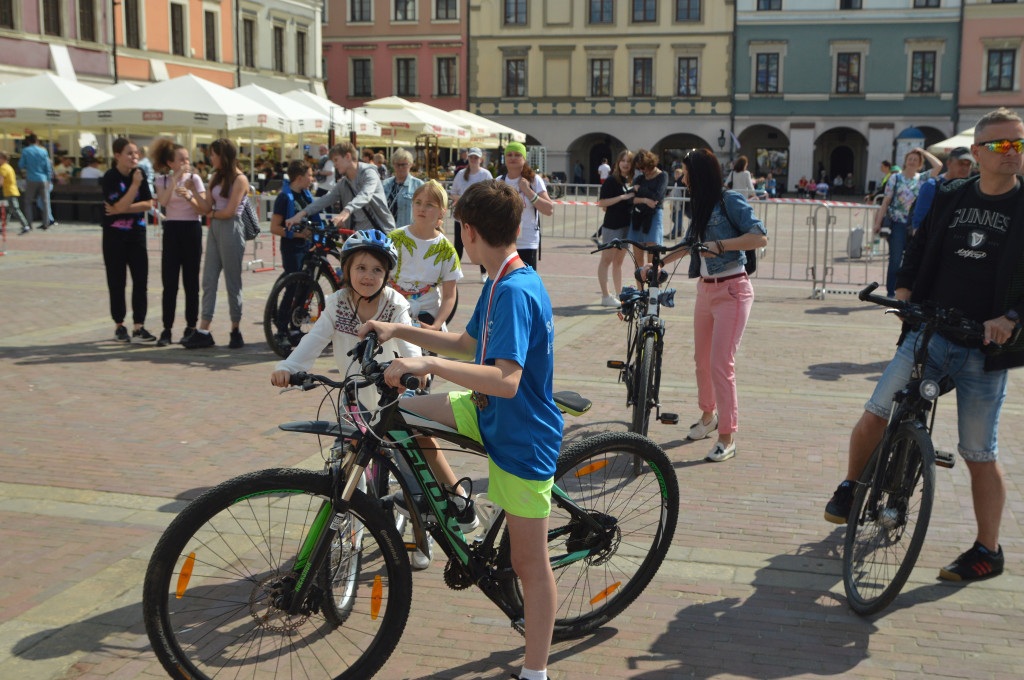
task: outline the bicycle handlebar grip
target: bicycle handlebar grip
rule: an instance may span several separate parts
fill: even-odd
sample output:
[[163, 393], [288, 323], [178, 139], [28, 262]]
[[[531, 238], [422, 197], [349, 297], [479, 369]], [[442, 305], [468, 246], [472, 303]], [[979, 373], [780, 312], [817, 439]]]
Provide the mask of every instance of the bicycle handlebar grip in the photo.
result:
[[401, 384], [408, 389], [413, 390], [419, 389], [420, 385], [420, 380], [415, 375], [408, 373], [402, 376], [401, 380]]
[[308, 378], [308, 374], [304, 372], [299, 372], [290, 375], [289, 380], [289, 384], [293, 386], [302, 386], [306, 382]]
[[880, 285], [876, 282], [871, 282], [868, 286], [861, 290], [858, 297], [862, 301], [868, 301], [871, 295]]
[[367, 365], [372, 361], [378, 347], [378, 337], [375, 331], [369, 331], [364, 339], [366, 342], [363, 355], [362, 362], [363, 365]]

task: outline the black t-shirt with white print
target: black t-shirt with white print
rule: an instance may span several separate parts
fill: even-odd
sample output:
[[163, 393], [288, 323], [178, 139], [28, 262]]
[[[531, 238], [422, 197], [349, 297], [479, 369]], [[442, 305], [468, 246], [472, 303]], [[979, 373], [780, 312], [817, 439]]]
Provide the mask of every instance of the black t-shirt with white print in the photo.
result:
[[942, 307], [953, 307], [963, 312], [966, 317], [982, 323], [992, 317], [991, 302], [994, 296], [997, 265], [1000, 252], [1007, 242], [1008, 230], [1012, 228], [1024, 228], [1024, 225], [1011, 225], [1012, 214], [1022, 189], [1020, 183], [1010, 191], [997, 196], [987, 196], [981, 193], [977, 183], [956, 209], [951, 224], [935, 226], [943, 230], [939, 275], [930, 296], [933, 302]]

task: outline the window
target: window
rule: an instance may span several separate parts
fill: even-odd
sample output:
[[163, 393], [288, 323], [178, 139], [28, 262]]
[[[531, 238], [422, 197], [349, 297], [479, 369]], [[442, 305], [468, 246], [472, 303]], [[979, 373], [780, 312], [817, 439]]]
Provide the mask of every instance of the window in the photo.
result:
[[656, 16], [657, 0], [632, 0], [632, 21], [637, 23], [656, 22]]
[[589, 23], [596, 24], [610, 24], [614, 22], [614, 13], [613, 15], [614, 4], [613, 0], [590, 0], [589, 5]]
[[96, 29], [95, 0], [78, 0], [79, 18], [79, 36], [81, 40], [93, 42], [96, 41]]
[[205, 59], [211, 61], [217, 61], [217, 21], [216, 13], [208, 11], [204, 11], [205, 42]]
[[915, 51], [912, 55], [911, 93], [930, 93], [935, 91], [935, 78], [936, 52], [932, 51]]
[[296, 74], [306, 76], [306, 70], [307, 35], [305, 31], [297, 31], [296, 36]]
[[653, 96], [653, 58], [647, 57], [633, 58], [633, 83], [632, 94], [636, 97], [648, 97]]
[[677, 96], [698, 96], [698, 59], [695, 57], [678, 57], [678, 75]]
[[350, 6], [350, 22], [372, 22], [372, 0], [349, 0]]
[[986, 91], [1012, 91], [1014, 83], [1014, 72], [1016, 57], [1016, 50], [1010, 49], [988, 50], [987, 66]]
[[436, 60], [437, 72], [436, 82], [437, 84], [437, 96], [456, 96], [458, 93], [458, 80], [457, 61], [455, 57], [441, 57]]
[[416, 21], [416, 0], [394, 0], [394, 21]]
[[435, 20], [454, 20], [458, 19], [457, 2], [459, 0], [436, 0], [435, 13]]
[[42, 5], [43, 15], [43, 31], [44, 35], [61, 36], [61, 4], [60, 0], [44, 0]]
[[125, 43], [127, 47], [138, 49], [141, 45], [140, 34], [140, 23], [139, 0], [122, 0], [125, 14]]
[[861, 53], [838, 53], [837, 58], [836, 87], [835, 91], [839, 94], [856, 94], [860, 92], [860, 65]]
[[243, 61], [243, 65], [248, 68], [255, 68], [255, 56], [254, 52], [255, 46], [255, 21], [250, 18], [243, 18], [242, 23]]
[[397, 96], [404, 97], [416, 97], [416, 58], [399, 58], [395, 60], [396, 71], [395, 84], [395, 92]]
[[273, 28], [273, 71], [284, 73], [285, 68], [284, 59], [284, 38], [285, 30], [283, 26], [275, 25]]
[[370, 59], [361, 58], [352, 60], [352, 97], [367, 98], [372, 97], [372, 71], [371, 67], [372, 63]]
[[185, 56], [185, 31], [184, 6], [176, 3], [170, 3], [171, 54]]
[[755, 93], [779, 93], [779, 53], [760, 53], [756, 55], [756, 78]]
[[914, 8], [936, 8], [940, 7], [940, 0], [914, 0]]
[[590, 95], [593, 97], [611, 97], [611, 68], [612, 60], [608, 58], [590, 59]]
[[0, 28], [14, 29], [14, 0], [0, 0]]
[[527, 0], [504, 0], [505, 7], [504, 22], [507, 25], [525, 25], [527, 22]]
[[839, 9], [843, 10], [846, 9], [862, 9], [862, 0], [840, 0], [840, 5]]
[[526, 95], [526, 60], [522, 58], [506, 59], [505, 70], [505, 96], [510, 97], [522, 97]]
[[782, 0], [757, 0], [757, 11], [768, 11], [781, 10]]
[[701, 0], [676, 0], [675, 20], [679, 22], [700, 21], [701, 17]]

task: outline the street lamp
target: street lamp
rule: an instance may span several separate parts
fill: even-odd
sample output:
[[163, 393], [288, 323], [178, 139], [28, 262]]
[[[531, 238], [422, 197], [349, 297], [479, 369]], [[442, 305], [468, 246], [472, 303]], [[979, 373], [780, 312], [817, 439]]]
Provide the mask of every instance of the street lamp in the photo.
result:
[[726, 144], [726, 140], [725, 133], [724, 129], [720, 129], [720, 133], [717, 139], [717, 142], [719, 146], [721, 151], [723, 151]]

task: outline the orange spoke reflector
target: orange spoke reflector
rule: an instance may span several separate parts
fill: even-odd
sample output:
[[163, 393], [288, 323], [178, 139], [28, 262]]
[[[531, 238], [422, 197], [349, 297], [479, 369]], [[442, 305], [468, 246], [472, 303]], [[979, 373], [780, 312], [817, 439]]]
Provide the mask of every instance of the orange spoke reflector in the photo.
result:
[[621, 582], [617, 582], [607, 588], [590, 600], [590, 604], [592, 605], [606, 598], [617, 589], [621, 584]]
[[187, 589], [190, 578], [192, 574], [195, 561], [195, 554], [193, 551], [185, 561], [181, 569], [178, 580], [176, 590], [176, 598], [181, 599]]
[[374, 620], [378, 619], [380, 609], [382, 602], [382, 581], [380, 575], [375, 575], [371, 597], [371, 619]]
[[581, 477], [595, 472], [608, 465], [608, 461], [599, 461], [586, 466], [577, 471], [574, 476], [577, 477]]

